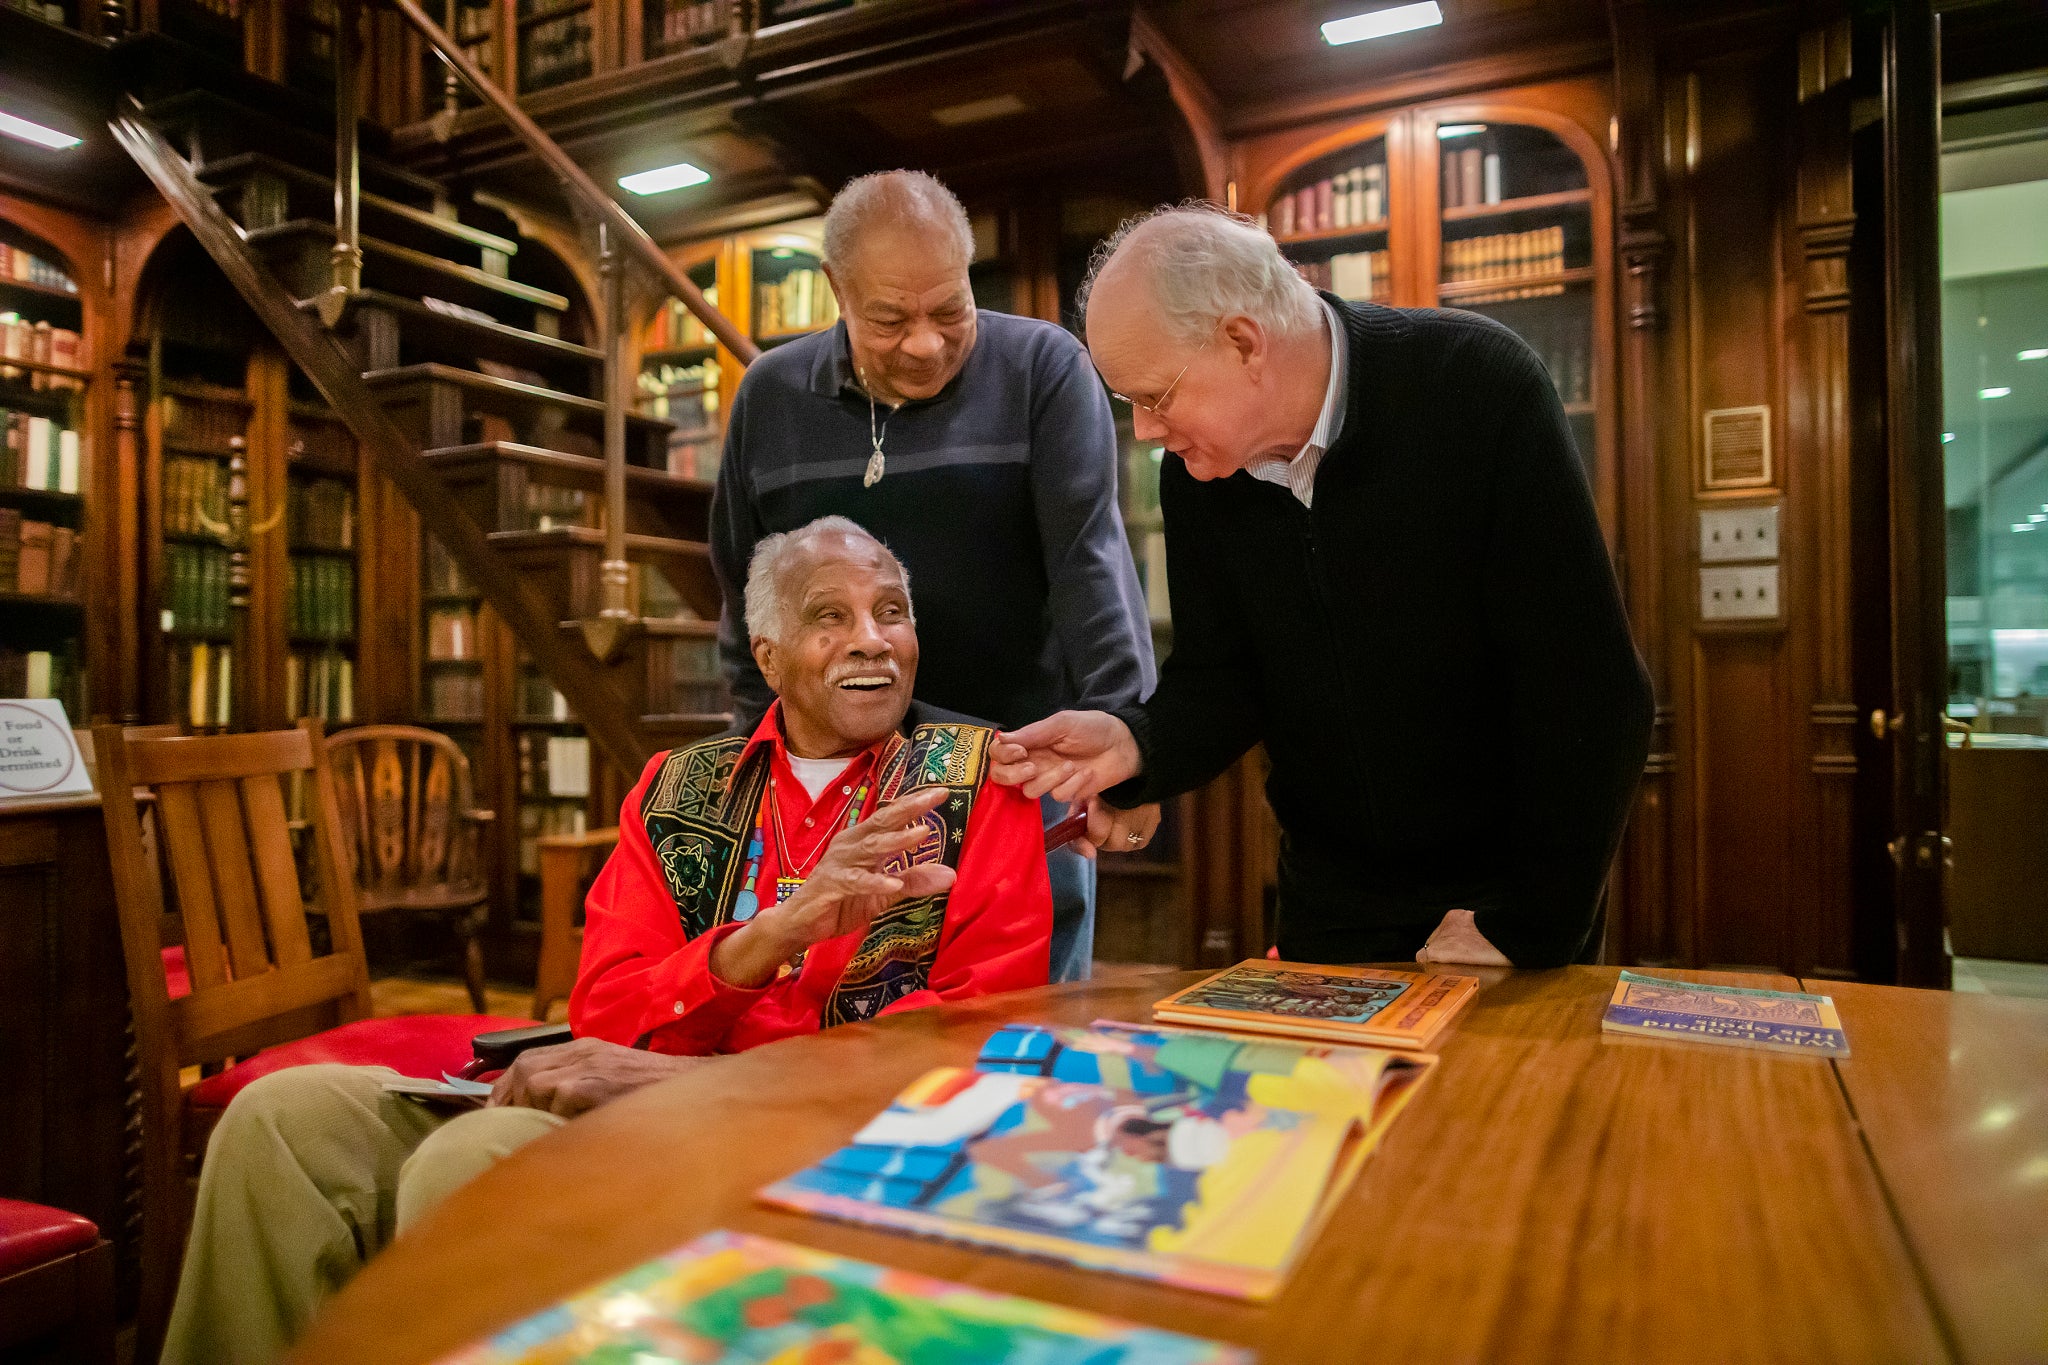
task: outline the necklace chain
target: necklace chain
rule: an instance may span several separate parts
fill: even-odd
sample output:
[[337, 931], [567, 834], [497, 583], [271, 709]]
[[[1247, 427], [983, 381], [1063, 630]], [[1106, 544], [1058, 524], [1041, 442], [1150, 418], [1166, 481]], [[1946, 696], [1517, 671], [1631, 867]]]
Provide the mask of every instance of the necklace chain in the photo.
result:
[[[864, 473], [863, 487], [872, 487], [880, 481], [885, 471], [885, 458], [883, 444], [888, 418], [881, 418], [877, 423], [877, 404], [871, 389], [867, 394], [870, 405], [870, 429], [872, 452]], [[862, 388], [866, 389], [864, 375]], [[890, 416], [896, 410], [892, 406]]]

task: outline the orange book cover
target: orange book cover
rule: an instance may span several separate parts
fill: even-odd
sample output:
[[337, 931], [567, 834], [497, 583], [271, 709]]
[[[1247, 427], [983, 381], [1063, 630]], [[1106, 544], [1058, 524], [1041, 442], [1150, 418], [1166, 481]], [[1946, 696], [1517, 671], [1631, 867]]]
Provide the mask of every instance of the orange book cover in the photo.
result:
[[1480, 983], [1478, 977], [1456, 973], [1306, 964], [1253, 958], [1214, 975], [1154, 1004], [1154, 1018], [1170, 1022], [1401, 1049], [1422, 1049], [1472, 999]]

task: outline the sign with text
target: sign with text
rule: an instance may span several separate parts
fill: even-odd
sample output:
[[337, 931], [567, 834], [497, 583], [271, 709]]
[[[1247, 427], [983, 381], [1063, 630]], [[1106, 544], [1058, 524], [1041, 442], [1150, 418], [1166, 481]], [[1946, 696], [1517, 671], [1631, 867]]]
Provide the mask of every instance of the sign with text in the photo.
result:
[[92, 792], [92, 781], [83, 762], [62, 704], [54, 700], [0, 700], [0, 797], [41, 796]]

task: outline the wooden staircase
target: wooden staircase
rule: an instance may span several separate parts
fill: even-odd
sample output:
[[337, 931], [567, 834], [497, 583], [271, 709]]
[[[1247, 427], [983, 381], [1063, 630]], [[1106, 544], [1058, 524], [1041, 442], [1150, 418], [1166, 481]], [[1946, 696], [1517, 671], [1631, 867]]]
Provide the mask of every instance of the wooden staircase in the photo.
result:
[[[607, 351], [575, 338], [614, 325], [601, 302], [586, 320], [563, 294], [513, 277], [520, 241], [503, 213], [461, 199], [439, 183], [349, 148], [359, 167], [360, 279], [337, 270], [336, 156], [333, 142], [200, 89], [136, 107], [113, 123], [115, 133], [303, 372], [311, 379], [569, 704], [606, 757], [630, 778], [652, 753], [731, 723], [721, 689], [684, 663], [715, 636], [721, 600], [708, 557], [710, 484], [667, 473], [668, 423], [625, 413], [623, 556], [639, 576], [658, 575], [682, 611], [610, 622], [622, 643], [602, 659], [587, 646], [584, 625], [604, 613]], [[583, 524], [535, 526], [533, 489], [582, 493]]]

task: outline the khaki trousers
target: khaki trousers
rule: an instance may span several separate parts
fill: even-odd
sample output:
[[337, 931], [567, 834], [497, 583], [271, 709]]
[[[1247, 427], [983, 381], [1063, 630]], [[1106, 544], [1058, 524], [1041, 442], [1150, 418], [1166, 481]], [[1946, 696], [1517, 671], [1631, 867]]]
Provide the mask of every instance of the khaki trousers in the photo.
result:
[[294, 1067], [257, 1079], [236, 1096], [212, 1134], [202, 1168], [196, 1207], [162, 1365], [272, 1365], [298, 1337], [319, 1305], [408, 1224], [490, 1165], [565, 1121], [540, 1110], [508, 1107], [451, 1113], [381, 1089], [398, 1074], [386, 1068], [321, 1065]]

